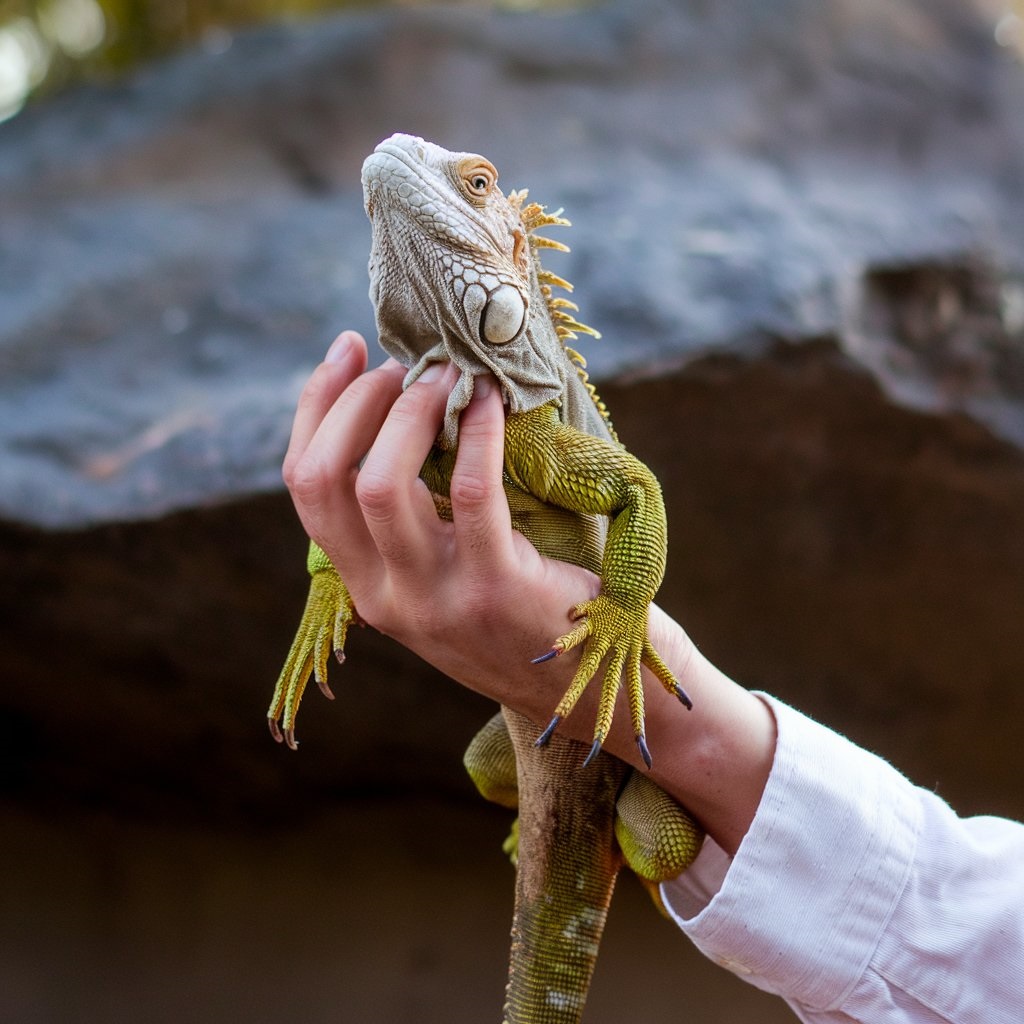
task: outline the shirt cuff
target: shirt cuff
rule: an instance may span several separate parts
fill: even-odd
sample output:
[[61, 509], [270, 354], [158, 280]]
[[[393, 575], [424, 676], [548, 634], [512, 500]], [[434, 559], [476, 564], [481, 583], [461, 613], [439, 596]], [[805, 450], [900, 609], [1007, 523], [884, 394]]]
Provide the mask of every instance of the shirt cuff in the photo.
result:
[[773, 767], [755, 817], [733, 860], [709, 839], [689, 872], [662, 886], [663, 900], [678, 925], [707, 956], [761, 988], [812, 1008], [826, 1009], [840, 1004], [865, 970], [906, 884], [922, 823], [922, 811], [915, 787], [886, 762], [766, 694], [759, 694], [775, 715], [778, 733]]

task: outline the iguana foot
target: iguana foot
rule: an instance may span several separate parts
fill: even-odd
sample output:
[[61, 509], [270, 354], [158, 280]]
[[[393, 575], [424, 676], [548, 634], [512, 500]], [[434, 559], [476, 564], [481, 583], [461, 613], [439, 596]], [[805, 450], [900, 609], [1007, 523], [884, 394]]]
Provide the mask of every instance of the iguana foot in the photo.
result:
[[276, 685], [267, 716], [270, 733], [277, 742], [284, 742], [292, 750], [298, 749], [295, 734], [295, 718], [310, 675], [314, 676], [322, 693], [331, 700], [335, 698], [327, 683], [327, 667], [332, 650], [339, 663], [344, 661], [344, 644], [349, 626], [358, 620], [352, 600], [344, 584], [325, 553], [312, 543], [307, 564], [311, 577], [310, 591], [298, 630]]
[[570, 614], [576, 623], [570, 631], [555, 640], [550, 651], [533, 661], [536, 665], [583, 644], [581, 660], [571, 684], [555, 710], [554, 717], [536, 742], [538, 747], [546, 744], [562, 719], [571, 712], [603, 662], [607, 659], [602, 680], [593, 744], [583, 766], [590, 764], [602, 746], [612, 724], [616, 697], [621, 686], [625, 682], [636, 744], [645, 764], [650, 768], [652, 761], [645, 737], [644, 718], [644, 697], [640, 665], [646, 665], [667, 690], [689, 708], [693, 705], [668, 667], [652, 646], [647, 635], [647, 612], [625, 607], [606, 594], [576, 606]]

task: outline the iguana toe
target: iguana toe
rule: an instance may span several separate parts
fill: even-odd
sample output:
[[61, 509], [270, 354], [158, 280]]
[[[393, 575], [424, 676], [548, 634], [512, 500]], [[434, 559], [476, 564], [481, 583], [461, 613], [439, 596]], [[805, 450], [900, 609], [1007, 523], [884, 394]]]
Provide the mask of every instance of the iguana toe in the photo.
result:
[[[582, 644], [581, 660], [570, 686], [555, 710], [555, 717], [541, 738], [543, 743], [561, 719], [570, 713], [607, 657], [607, 664], [603, 672], [593, 747], [585, 763], [589, 765], [611, 728], [617, 694], [625, 677], [633, 708], [638, 704], [634, 692], [642, 693], [639, 668], [646, 636], [646, 609], [639, 612], [622, 606], [606, 595], [602, 594], [596, 598], [574, 607], [572, 614], [577, 621], [570, 631], [555, 640], [551, 650], [557, 654]], [[642, 727], [642, 695], [639, 700]]]
[[651, 644], [646, 638], [642, 650], [642, 661], [654, 674], [668, 692], [679, 700], [688, 710], [692, 710], [693, 704], [691, 699], [676, 679], [674, 674]]

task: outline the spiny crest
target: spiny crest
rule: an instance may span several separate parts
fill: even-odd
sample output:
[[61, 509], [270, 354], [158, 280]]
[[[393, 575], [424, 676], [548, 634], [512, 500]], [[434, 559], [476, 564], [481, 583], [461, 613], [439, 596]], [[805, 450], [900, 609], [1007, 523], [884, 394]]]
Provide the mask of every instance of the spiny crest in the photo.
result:
[[535, 202], [525, 204], [529, 190], [523, 189], [509, 193], [508, 200], [519, 213], [533, 253], [537, 275], [557, 337], [590, 397], [613, 437], [616, 437], [607, 408], [589, 379], [585, 358], [567, 343], [577, 340], [579, 334], [586, 334], [598, 339], [602, 336], [598, 331], [576, 319], [572, 314], [578, 313], [579, 308], [573, 301], [561, 296], [554, 296], [553, 289], [558, 288], [570, 293], [574, 290], [572, 284], [543, 268], [537, 250], [546, 249], [569, 253], [569, 247], [560, 242], [535, 234], [538, 229], [548, 227], [570, 227], [572, 222], [562, 216], [562, 209], [549, 214], [545, 207]]

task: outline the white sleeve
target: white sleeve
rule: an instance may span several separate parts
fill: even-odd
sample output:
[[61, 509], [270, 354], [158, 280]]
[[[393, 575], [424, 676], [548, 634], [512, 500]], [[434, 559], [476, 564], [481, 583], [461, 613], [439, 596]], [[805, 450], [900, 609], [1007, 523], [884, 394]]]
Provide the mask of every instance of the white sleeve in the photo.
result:
[[1024, 1021], [1024, 825], [998, 818], [959, 819], [937, 795], [914, 786], [887, 763], [770, 697], [760, 694], [773, 711], [779, 729], [774, 764], [755, 819], [732, 860], [709, 839], [691, 870], [662, 886], [662, 897], [679, 926], [707, 956], [757, 986], [784, 997], [802, 1021], [828, 1024], [1012, 1024]]

